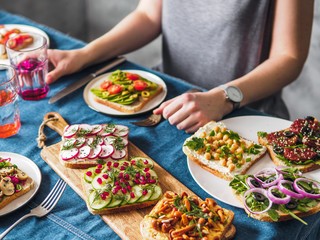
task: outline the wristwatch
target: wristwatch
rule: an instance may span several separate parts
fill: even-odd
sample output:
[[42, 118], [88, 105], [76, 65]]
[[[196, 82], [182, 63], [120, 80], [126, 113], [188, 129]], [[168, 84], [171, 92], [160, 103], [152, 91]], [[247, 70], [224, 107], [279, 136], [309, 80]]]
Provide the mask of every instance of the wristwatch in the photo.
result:
[[224, 90], [226, 97], [233, 105], [233, 110], [238, 109], [243, 98], [243, 95], [240, 89], [234, 86], [221, 85], [217, 87], [223, 90]]

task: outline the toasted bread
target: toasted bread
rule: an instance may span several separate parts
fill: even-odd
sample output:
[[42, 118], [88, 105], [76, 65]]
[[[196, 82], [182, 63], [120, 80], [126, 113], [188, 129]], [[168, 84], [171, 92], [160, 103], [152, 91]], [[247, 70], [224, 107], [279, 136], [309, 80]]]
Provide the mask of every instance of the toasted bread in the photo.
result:
[[[201, 167], [215, 175], [225, 180], [232, 180], [234, 175], [239, 174], [243, 174], [256, 162], [263, 157], [267, 150], [267, 148], [256, 144], [252, 141], [246, 139], [233, 132], [226, 127], [224, 123], [211, 121], [202, 127], [184, 142], [183, 151], [187, 156], [189, 158]], [[191, 144], [193, 140], [195, 144]]]

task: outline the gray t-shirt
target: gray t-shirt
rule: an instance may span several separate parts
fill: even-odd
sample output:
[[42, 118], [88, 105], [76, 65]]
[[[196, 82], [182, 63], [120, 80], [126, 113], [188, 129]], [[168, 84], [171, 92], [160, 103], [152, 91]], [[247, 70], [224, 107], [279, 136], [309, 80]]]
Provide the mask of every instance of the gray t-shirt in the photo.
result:
[[[274, 1], [268, 0], [163, 0], [162, 19], [163, 49], [163, 55], [162, 70], [166, 73], [175, 76], [202, 87], [206, 89], [210, 89], [240, 77], [249, 72], [262, 62], [268, 57], [270, 46], [272, 19]], [[281, 98], [281, 92], [278, 93], [268, 98], [250, 105], [252, 107], [269, 114], [285, 118], [289, 118], [288, 110]]]

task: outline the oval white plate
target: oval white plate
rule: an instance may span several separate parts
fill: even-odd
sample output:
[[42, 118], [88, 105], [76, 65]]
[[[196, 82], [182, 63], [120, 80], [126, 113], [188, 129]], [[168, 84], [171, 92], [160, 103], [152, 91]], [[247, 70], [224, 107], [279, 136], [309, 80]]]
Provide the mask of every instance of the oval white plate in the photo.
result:
[[[44, 36], [47, 40], [48, 46], [50, 45], [50, 41], [48, 36], [45, 32], [38, 28], [31, 26], [27, 25], [15, 24], [4, 24], [5, 28], [9, 30], [16, 28], [23, 32], [32, 32], [37, 33]], [[0, 64], [10, 64], [9, 60], [7, 59], [0, 59]]]
[[[257, 133], [258, 131], [271, 132], [284, 129], [290, 126], [292, 122], [290, 121], [272, 117], [260, 116], [243, 116], [221, 120], [230, 130], [237, 132], [240, 136], [258, 143]], [[196, 164], [191, 160], [187, 158], [188, 167], [190, 172], [194, 179], [201, 188], [215, 198], [230, 205], [241, 208], [243, 208], [242, 204], [237, 200], [229, 186], [229, 182], [218, 177], [205, 170]], [[266, 167], [274, 167], [273, 162], [267, 152], [267, 154], [251, 167], [247, 172], [247, 174], [253, 174]], [[320, 169], [304, 174], [304, 176], [320, 181]]]
[[167, 93], [167, 89], [166, 85], [163, 80], [159, 77], [149, 72], [138, 70], [121, 70], [123, 71], [138, 74], [147, 79], [158, 84], [162, 85], [163, 89], [161, 93], [155, 97], [143, 107], [140, 111], [133, 113], [127, 113], [121, 112], [96, 102], [93, 98], [94, 94], [89, 90], [93, 87], [97, 87], [112, 73], [110, 72], [102, 75], [94, 79], [88, 83], [84, 90], [83, 95], [85, 101], [89, 107], [98, 112], [104, 113], [110, 115], [121, 116], [134, 115], [146, 112], [153, 109], [159, 105], [165, 98]]
[[4, 158], [11, 158], [11, 163], [17, 165], [19, 169], [20, 169], [28, 174], [34, 181], [34, 186], [30, 191], [23, 195], [17, 198], [0, 210], [0, 216], [2, 216], [11, 212], [21, 207], [29, 201], [37, 192], [40, 186], [42, 178], [41, 172], [39, 168], [33, 161], [26, 157], [16, 153], [6, 152], [0, 152], [0, 157]]

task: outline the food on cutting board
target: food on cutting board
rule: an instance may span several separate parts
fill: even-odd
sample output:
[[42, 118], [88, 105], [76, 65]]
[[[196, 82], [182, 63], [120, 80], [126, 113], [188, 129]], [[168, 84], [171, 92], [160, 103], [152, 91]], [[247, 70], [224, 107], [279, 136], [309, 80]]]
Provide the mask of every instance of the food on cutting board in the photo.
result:
[[244, 206], [246, 211], [250, 217], [257, 219], [261, 221], [274, 222], [283, 221], [291, 219], [296, 219], [307, 225], [307, 223], [300, 218], [306, 216], [314, 214], [320, 210], [320, 185], [317, 181], [307, 178], [296, 168], [277, 167], [273, 168], [266, 168], [253, 175], [236, 175], [229, 185], [232, 188], [238, 199]]
[[267, 149], [266, 147], [256, 144], [252, 141], [246, 139], [242, 137], [237, 133], [227, 128], [224, 123], [211, 121], [202, 127], [184, 142], [183, 151], [188, 157], [201, 167], [219, 177], [226, 180], [232, 180], [236, 174], [243, 174], [266, 153]]
[[5, 159], [0, 157], [0, 209], [4, 208], [4, 207], [15, 199], [25, 194], [31, 190], [34, 186], [34, 182], [32, 178], [27, 175], [26, 173], [19, 169], [17, 165], [11, 163], [11, 159], [9, 158]]
[[91, 167], [85, 171], [82, 180], [83, 189], [87, 197], [86, 201], [88, 209], [92, 214], [105, 214], [142, 208], [147, 207], [156, 203], [162, 195], [162, 191], [158, 181], [158, 175], [153, 169], [154, 163], [151, 159], [144, 157], [134, 157], [130, 160], [110, 161], [103, 165], [100, 164], [95, 167]]
[[[8, 58], [6, 50], [6, 44], [9, 38], [16, 36], [17, 34], [24, 33], [19, 29], [17, 28], [9, 29], [4, 25], [0, 25], [0, 59], [6, 59]], [[29, 35], [25, 35], [15, 39], [12, 41], [10, 41], [10, 48], [12, 49], [19, 50], [25, 48], [31, 44], [33, 43], [33, 37]]]
[[215, 200], [208, 198], [204, 201], [196, 196], [189, 196], [185, 192], [178, 194], [169, 191], [164, 194], [163, 198], [159, 201], [149, 214], [145, 216], [140, 225], [140, 231], [145, 240], [150, 240], [189, 239], [199, 240], [202, 239], [226, 239], [227, 234], [229, 239], [234, 236], [236, 231], [234, 226], [232, 225], [234, 214], [231, 210], [224, 209], [217, 205]]
[[94, 125], [84, 124], [80, 124], [70, 125], [65, 128], [62, 137], [62, 142], [59, 157], [61, 163], [65, 166], [71, 168], [87, 168], [95, 166], [98, 164], [103, 164], [109, 161], [128, 160], [128, 151], [127, 147], [128, 143], [129, 127], [122, 125], [118, 125], [111, 123], [107, 124], [98, 124]]
[[304, 119], [298, 119], [293, 122], [289, 128], [271, 133], [262, 132], [258, 132], [258, 139], [259, 143], [267, 147], [270, 157], [277, 166], [282, 166], [298, 168], [301, 172], [308, 172], [320, 168], [320, 124], [318, 120], [310, 116]]
[[161, 92], [163, 88], [161, 85], [151, 81], [143, 77], [138, 74], [120, 70], [116, 70], [107, 77], [99, 86], [95, 87], [90, 90], [94, 95], [94, 100], [99, 103], [103, 104], [116, 110], [127, 113], [134, 113], [140, 110], [147, 103]]

